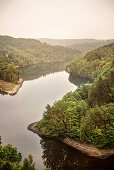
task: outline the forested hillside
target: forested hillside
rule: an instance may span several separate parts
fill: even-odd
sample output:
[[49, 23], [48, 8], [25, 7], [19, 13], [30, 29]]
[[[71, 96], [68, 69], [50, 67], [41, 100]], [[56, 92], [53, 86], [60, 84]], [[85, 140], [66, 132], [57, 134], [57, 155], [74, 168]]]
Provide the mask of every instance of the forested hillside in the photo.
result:
[[27, 64], [33, 63], [37, 61], [37, 62], [41, 62], [57, 60], [71, 60], [79, 55], [79, 51], [73, 50], [71, 49], [58, 46], [52, 46], [45, 43], [41, 43], [40, 41], [33, 39], [32, 39], [14, 38], [6, 36], [0, 36], [0, 49], [3, 54], [7, 60], [8, 62], [12, 62], [16, 65], [21, 66]]
[[90, 51], [95, 49], [101, 46], [109, 44], [113, 42], [114, 42], [114, 39], [109, 40], [105, 40], [89, 39], [53, 39], [43, 38], [38, 39], [42, 42], [45, 42], [51, 45], [60, 45], [65, 47], [69, 47], [76, 50], [81, 50], [79, 51], [83, 54]]
[[82, 58], [80, 58], [70, 64], [67, 68], [72, 75], [93, 78], [94, 83], [87, 85], [83, 85], [81, 86], [73, 92], [67, 93], [60, 101], [56, 102], [51, 106], [47, 105], [42, 119], [37, 123], [37, 127], [41, 129], [44, 134], [51, 136], [59, 137], [61, 136], [65, 137], [69, 136], [81, 142], [92, 144], [100, 148], [107, 148], [114, 147], [114, 89], [114, 67], [113, 63], [114, 51], [114, 43], [109, 45], [102, 47], [89, 53]]
[[86, 54], [86, 53], [98, 48], [99, 47], [110, 44], [110, 43], [114, 42], [114, 40], [105, 40], [107, 41], [103, 40], [95, 40], [97, 41], [83, 43], [79, 44], [73, 44], [69, 46], [71, 48], [76, 50], [76, 49], [80, 50], [82, 54]]
[[74, 59], [80, 55], [80, 52], [77, 50], [71, 50], [73, 49], [58, 46], [54, 46], [48, 45], [45, 43], [41, 43], [40, 41], [32, 39], [15, 38], [6, 36], [0, 36], [0, 79], [7, 81], [17, 81], [19, 73], [18, 72], [16, 69], [17, 67], [21, 67], [27, 65], [38, 63], [56, 61], [70, 61]]
[[0, 79], [5, 81], [12, 82], [16, 83], [18, 81], [19, 77], [19, 73], [13, 64], [9, 64], [6, 62], [1, 62], [0, 60]]
[[114, 43], [111, 43], [111, 44], [101, 47], [93, 51], [89, 52], [83, 57], [81, 57], [75, 60], [70, 64], [67, 67], [68, 72], [73, 75], [75, 76], [79, 76], [81, 77], [94, 79], [99, 77], [101, 76], [106, 77], [111, 70], [113, 69], [114, 63]]

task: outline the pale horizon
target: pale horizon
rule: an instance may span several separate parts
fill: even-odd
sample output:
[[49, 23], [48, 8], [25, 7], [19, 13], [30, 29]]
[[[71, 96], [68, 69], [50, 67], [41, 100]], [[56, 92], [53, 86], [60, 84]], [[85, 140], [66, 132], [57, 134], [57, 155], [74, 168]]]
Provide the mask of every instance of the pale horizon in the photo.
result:
[[4, 35], [0, 34], [0, 36], [6, 36], [15, 38], [19, 39], [17, 38], [28, 39], [37, 39], [35, 40], [44, 39], [50, 39], [55, 40], [53, 39], [58, 40], [75, 40], [76, 39], [76, 40], [80, 39], [84, 40], [82, 39], [90, 39], [93, 40], [91, 39], [96, 40], [109, 40], [114, 39], [114, 38], [109, 38], [105, 39], [101, 38], [103, 39], [99, 38], [101, 39], [96, 38], [57, 38], [43, 37], [35, 37], [37, 38], [31, 37], [19, 37], [8, 35]]
[[28, 38], [37, 39], [41, 38], [58, 39], [94, 39], [103, 40], [114, 39], [114, 0], [79, 0], [81, 1], [75, 0], [0, 0], [0, 35], [4, 35], [13, 37], [18, 38]]

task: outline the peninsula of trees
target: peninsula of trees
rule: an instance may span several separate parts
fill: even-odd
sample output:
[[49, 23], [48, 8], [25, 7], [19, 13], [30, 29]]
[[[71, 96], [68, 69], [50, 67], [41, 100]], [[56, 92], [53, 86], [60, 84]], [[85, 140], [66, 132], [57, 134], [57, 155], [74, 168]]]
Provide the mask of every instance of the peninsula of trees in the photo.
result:
[[40, 129], [44, 135], [52, 137], [70, 137], [81, 143], [92, 144], [98, 148], [110, 148], [114, 147], [114, 100], [113, 96], [114, 88], [114, 43], [105, 46], [97, 49], [88, 53], [83, 57], [77, 59], [67, 66], [67, 69], [69, 73], [75, 76], [85, 77], [90, 78], [94, 80], [93, 84], [85, 85], [81, 86], [73, 92], [68, 93], [60, 100], [56, 102], [51, 106], [48, 104], [43, 114], [43, 118], [36, 124], [36, 128]]

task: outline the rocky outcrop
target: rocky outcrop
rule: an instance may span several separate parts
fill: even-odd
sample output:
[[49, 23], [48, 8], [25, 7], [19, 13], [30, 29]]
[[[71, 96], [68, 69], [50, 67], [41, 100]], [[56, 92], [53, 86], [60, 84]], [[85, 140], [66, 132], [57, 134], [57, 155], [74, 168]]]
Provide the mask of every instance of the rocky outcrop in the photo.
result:
[[[58, 140], [59, 140], [64, 143], [72, 147], [77, 150], [81, 151], [83, 153], [87, 154], [89, 156], [95, 157], [101, 159], [105, 159], [113, 155], [114, 155], [114, 148], [105, 149], [101, 149], [94, 147], [96, 146], [86, 144], [84, 143], [77, 142], [77, 141], [69, 137], [65, 137], [65, 138], [54, 138]], [[41, 137], [53, 138], [55, 137], [46, 136], [48, 135], [43, 134], [41, 130], [36, 127], [37, 122], [36, 122], [34, 123], [33, 123], [28, 126], [28, 130], [33, 132], [40, 136]]]
[[111, 156], [112, 155], [114, 155], [114, 148], [106, 149], [100, 149], [95, 147], [95, 146], [82, 143], [80, 143], [73, 139], [68, 137], [67, 137], [63, 139], [63, 142], [68, 145], [82, 152], [83, 153], [87, 154], [89, 156], [95, 157], [101, 159], [105, 159]]

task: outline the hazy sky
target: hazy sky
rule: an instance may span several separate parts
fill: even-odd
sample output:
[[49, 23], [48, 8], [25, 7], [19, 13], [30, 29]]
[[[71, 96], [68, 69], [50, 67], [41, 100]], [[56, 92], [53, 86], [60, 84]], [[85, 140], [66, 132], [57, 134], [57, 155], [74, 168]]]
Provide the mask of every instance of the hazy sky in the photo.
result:
[[46, 37], [47, 38], [88, 38], [107, 39], [114, 38], [114, 0], [0, 0], [0, 35], [8, 35], [16, 37], [21, 37], [42, 38]]

